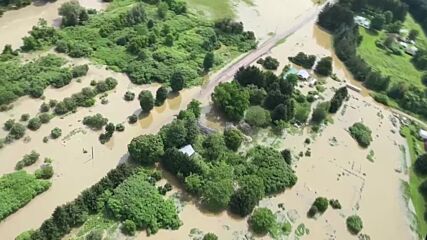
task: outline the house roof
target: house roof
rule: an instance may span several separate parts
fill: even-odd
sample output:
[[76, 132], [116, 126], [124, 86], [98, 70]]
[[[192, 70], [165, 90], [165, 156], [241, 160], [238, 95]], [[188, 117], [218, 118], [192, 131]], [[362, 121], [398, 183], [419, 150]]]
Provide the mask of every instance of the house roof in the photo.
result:
[[310, 75], [306, 70], [303, 69], [297, 72], [299, 73], [297, 75], [302, 78], [304, 79], [308, 79], [310, 76]]
[[187, 145], [178, 150], [181, 152], [187, 155], [188, 156], [192, 156], [195, 152], [195, 151], [191, 145]]

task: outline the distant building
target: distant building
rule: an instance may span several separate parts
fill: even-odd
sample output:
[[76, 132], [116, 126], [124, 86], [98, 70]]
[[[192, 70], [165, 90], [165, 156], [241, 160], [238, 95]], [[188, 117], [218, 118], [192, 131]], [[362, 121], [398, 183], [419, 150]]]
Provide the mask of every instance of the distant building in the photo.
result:
[[367, 28], [365, 29], [369, 29], [370, 27], [371, 21], [368, 19], [364, 17], [360, 16], [355, 16], [354, 19], [355, 23], [362, 27]]
[[180, 149], [178, 150], [181, 152], [185, 154], [190, 157], [195, 154], [195, 151], [191, 145], [189, 145], [191, 144], [187, 145], [183, 147]]
[[303, 69], [299, 71], [298, 70], [297, 76], [302, 80], [308, 80], [310, 78], [310, 74], [305, 70]]

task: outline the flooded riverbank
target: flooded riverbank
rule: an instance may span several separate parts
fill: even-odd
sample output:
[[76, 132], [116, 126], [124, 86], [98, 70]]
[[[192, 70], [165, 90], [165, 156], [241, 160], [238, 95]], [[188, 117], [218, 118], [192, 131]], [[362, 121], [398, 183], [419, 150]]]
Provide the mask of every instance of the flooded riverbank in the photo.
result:
[[[13, 48], [18, 48], [23, 45], [22, 39], [31, 30], [33, 26], [37, 24], [40, 18], [45, 19], [49, 25], [58, 27], [61, 20], [58, 11], [59, 7], [69, 0], [58, 0], [54, 2], [44, 1], [36, 1], [32, 4], [21, 9], [8, 11], [4, 13], [2, 17], [0, 17], [0, 49], [2, 50], [6, 44], [11, 44]], [[79, 2], [83, 7], [101, 10], [106, 8], [107, 4], [101, 0], [79, 0]]]

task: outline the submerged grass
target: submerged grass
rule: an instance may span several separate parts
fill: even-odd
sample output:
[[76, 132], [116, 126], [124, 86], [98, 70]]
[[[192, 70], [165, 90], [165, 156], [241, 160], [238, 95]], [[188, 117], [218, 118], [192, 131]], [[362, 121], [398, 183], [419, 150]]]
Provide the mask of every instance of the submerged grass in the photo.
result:
[[[426, 178], [420, 176], [415, 173], [412, 167], [409, 170], [409, 182], [408, 191], [416, 212], [417, 228], [418, 233], [423, 237], [427, 232], [427, 225], [424, 219], [424, 214], [426, 210], [425, 202], [422, 196], [419, 192], [418, 189], [420, 185]], [[411, 159], [411, 167], [415, 161], [419, 154], [423, 153], [423, 142], [416, 137], [417, 129], [415, 125], [408, 126], [402, 127], [401, 131], [401, 135], [406, 138], [408, 145], [410, 155]]]

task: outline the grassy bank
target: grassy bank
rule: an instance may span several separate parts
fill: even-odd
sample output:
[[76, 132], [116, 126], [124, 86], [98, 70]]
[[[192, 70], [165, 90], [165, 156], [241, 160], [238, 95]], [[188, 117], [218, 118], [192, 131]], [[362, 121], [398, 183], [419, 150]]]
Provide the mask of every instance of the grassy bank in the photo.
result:
[[421, 82], [422, 72], [417, 70], [411, 62], [412, 57], [406, 54], [400, 56], [392, 54], [387, 51], [376, 46], [376, 41], [380, 40], [386, 37], [384, 32], [372, 32], [363, 28], [359, 28], [360, 35], [364, 38], [357, 50], [358, 54], [374, 69], [381, 72], [383, 75], [390, 76], [392, 84], [398, 82], [402, 81], [418, 87], [424, 88]]
[[[425, 202], [421, 194], [419, 193], [418, 188], [422, 182], [427, 178], [419, 176], [414, 172], [413, 166], [409, 169], [409, 175], [410, 179], [409, 184], [409, 193], [413, 203], [416, 212], [417, 228], [418, 233], [424, 236], [427, 232], [427, 225], [424, 219], [424, 214], [426, 210]], [[418, 155], [424, 152], [423, 142], [417, 138], [417, 128], [411, 124], [410, 126], [406, 126], [401, 129], [401, 135], [405, 137], [407, 141], [410, 155], [411, 159], [411, 167], [413, 165]]]
[[208, 0], [186, 0], [190, 7], [193, 8], [200, 13], [204, 15], [206, 15], [214, 19], [229, 18], [233, 18], [236, 16], [233, 8], [233, 4], [240, 1], [252, 6], [254, 5], [253, 0], [214, 0], [216, 1]]

